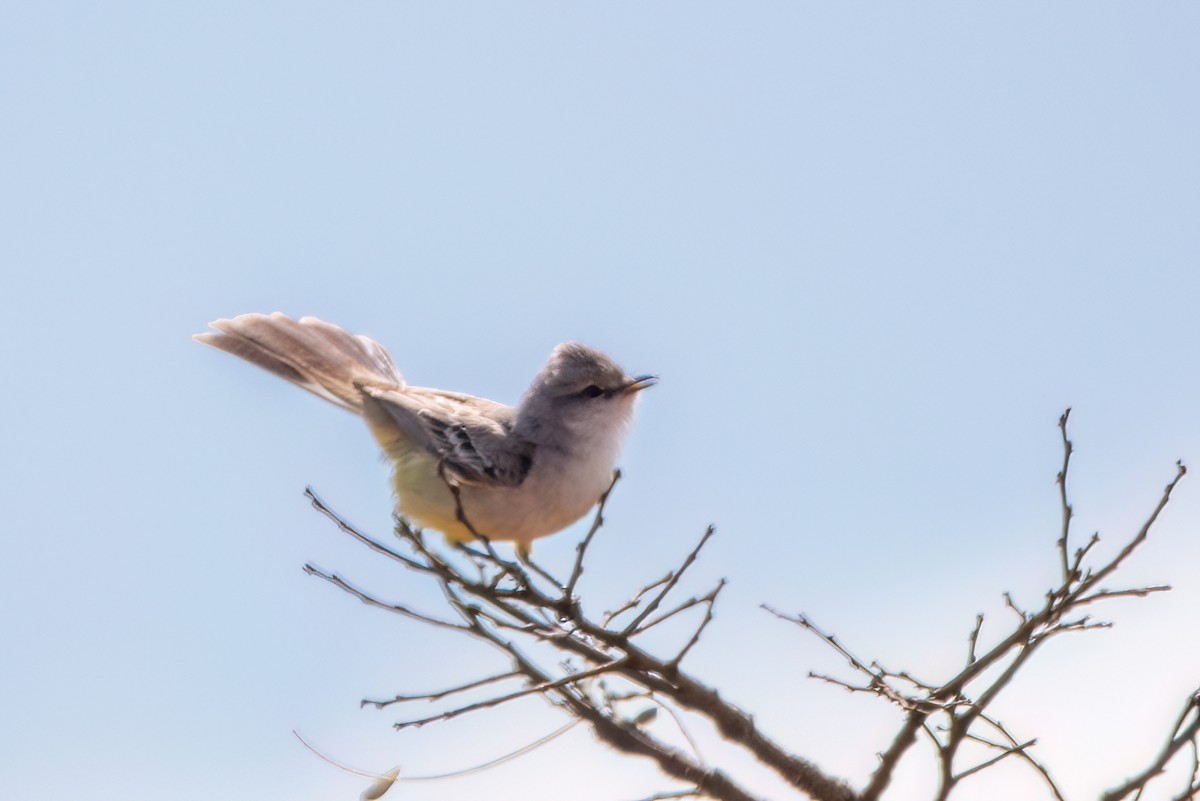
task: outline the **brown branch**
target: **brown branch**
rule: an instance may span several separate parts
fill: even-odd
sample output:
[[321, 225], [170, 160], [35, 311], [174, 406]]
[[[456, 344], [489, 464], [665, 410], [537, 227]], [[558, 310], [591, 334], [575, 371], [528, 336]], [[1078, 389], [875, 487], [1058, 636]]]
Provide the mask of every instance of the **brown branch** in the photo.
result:
[[613, 671], [618, 663], [612, 663], [570, 675], [557, 680], [549, 680], [521, 690], [458, 707], [435, 715], [394, 724], [395, 729], [417, 728], [431, 723], [449, 720], [467, 713], [497, 706], [514, 700], [532, 695], [543, 694], [548, 691], [574, 684], [585, 679]]
[[679, 604], [672, 609], [650, 620], [639, 627], [631, 636], [637, 636], [662, 623], [698, 605], [711, 604], [727, 582], [722, 578], [714, 589], [702, 596], [695, 596]]
[[1176, 796], [1170, 801], [1189, 801], [1200, 794], [1200, 782], [1196, 782], [1196, 776], [1200, 771], [1200, 745], [1196, 745], [1196, 741], [1192, 740], [1192, 770], [1188, 774], [1188, 780], [1187, 787], [1184, 787], [1182, 792]]
[[[1119, 801], [1134, 792], [1140, 792], [1151, 780], [1162, 773], [1167, 765], [1179, 750], [1190, 743], [1194, 743], [1200, 733], [1200, 689], [1189, 697], [1180, 714], [1170, 737], [1150, 766], [1118, 787], [1102, 795], [1102, 801]], [[1192, 717], [1191, 723], [1187, 722], [1189, 717]]]
[[[1017, 756], [1028, 764], [1041, 775], [1057, 801], [1065, 801], [1064, 796], [1053, 780], [1048, 770], [1029, 753], [1027, 749], [1018, 753]], [[1009, 747], [1015, 746], [1018, 741], [1001, 723], [985, 714], [981, 714], [980, 719], [997, 731], [1007, 742]], [[974, 735], [968, 735], [980, 742], [991, 742]], [[994, 747], [1006, 747], [1000, 744], [994, 744]]]
[[[711, 622], [724, 579], [707, 594], [677, 604], [671, 596], [715, 530], [710, 526], [676, 569], [638, 591], [630, 600], [598, 622], [586, 617], [575, 594], [591, 543], [602, 526], [605, 504], [618, 476], [598, 501], [592, 526], [578, 545], [569, 577], [563, 584], [519, 550], [520, 564], [503, 559], [467, 519], [458, 488], [448, 480], [460, 522], [479, 539], [479, 547], [462, 546], [473, 567], [445, 558], [424, 543], [421, 532], [398, 522], [397, 534], [416, 554], [412, 558], [378, 545], [341, 521], [322, 504], [317, 507], [362, 543], [434, 578], [462, 624], [450, 623], [378, 601], [332, 575], [311, 571], [369, 603], [465, 633], [503, 652], [512, 662], [512, 671], [425, 696], [398, 696], [392, 701], [363, 702], [379, 706], [421, 698], [436, 698], [522, 676], [529, 686], [398, 726], [419, 726], [535, 694], [589, 725], [598, 738], [621, 751], [650, 758], [669, 775], [694, 789], [655, 796], [664, 798], [694, 795], [749, 801], [750, 794], [729, 777], [660, 740], [613, 708], [614, 701], [644, 697], [675, 715], [674, 708], [706, 718], [726, 740], [743, 749], [798, 790], [819, 801], [877, 801], [893, 779], [898, 765], [923, 730], [933, 741], [941, 764], [943, 799], [961, 781], [1013, 755], [1041, 772], [1056, 798], [1062, 798], [1046, 770], [1028, 752], [1034, 741], [1017, 741], [985, 712], [1042, 643], [1060, 634], [1107, 626], [1075, 611], [1090, 604], [1120, 597], [1140, 597], [1167, 590], [1165, 585], [1110, 590], [1100, 586], [1143, 543], [1185, 471], [1182, 464], [1142, 528], [1112, 559], [1097, 568], [1088, 567], [1098, 535], [1073, 551], [1070, 546], [1071, 505], [1066, 486], [1073, 447], [1066, 431], [1070, 409], [1059, 420], [1064, 452], [1058, 483], [1063, 522], [1057, 542], [1063, 581], [1035, 607], [1025, 611], [1006, 593], [1005, 602], [1019, 617], [1008, 634], [981, 653], [982, 614], [969, 632], [966, 664], [942, 683], [927, 683], [861, 658], [833, 635], [823, 632], [804, 616], [788, 616], [766, 607], [772, 614], [807, 629], [839, 654], [862, 680], [858, 683], [816, 673], [811, 676], [852, 691], [874, 694], [899, 705], [907, 714], [860, 795], [804, 757], [789, 753], [763, 733], [747, 713], [722, 698], [717, 691], [679, 668]], [[633, 642], [638, 635], [700, 604], [705, 606], [703, 617], [673, 659], [659, 658]], [[518, 644], [522, 637], [552, 646], [572, 661], [561, 670], [547, 671], [525, 656]], [[999, 753], [956, 773], [952, 765], [963, 743], [969, 740], [994, 749]], [[1195, 723], [1185, 713], [1168, 743], [1164, 764], [1187, 743], [1196, 743]], [[627, 681], [635, 690], [615, 696], [600, 676]], [[982, 738], [971, 729], [982, 721], [1000, 732], [1004, 740]], [[629, 611], [632, 619], [620, 628], [609, 629], [614, 620]], [[578, 658], [590, 667], [577, 673], [570, 665]], [[945, 715], [946, 727], [931, 725]]]
[[1080, 597], [1073, 603], [1076, 607], [1112, 598], [1123, 597], [1145, 597], [1154, 593], [1169, 591], [1173, 588], [1169, 585], [1156, 585], [1147, 587], [1118, 590], [1100, 590], [1090, 595]]
[[518, 545], [517, 548], [518, 561], [526, 568], [536, 573], [551, 584], [561, 594], [566, 595], [566, 591], [558, 580], [550, 573], [535, 562], [531, 558], [526, 545]]
[[[1011, 679], [1042, 641], [1061, 633], [1107, 627], [1108, 623], [1092, 622], [1088, 616], [1072, 620], [1064, 620], [1076, 607], [1116, 597], [1140, 597], [1167, 589], [1164, 585], [1124, 590], [1097, 589], [1097, 585], [1114, 572], [1135, 549], [1142, 544], [1187, 468], [1177, 462], [1177, 472], [1141, 529], [1111, 561], [1096, 569], [1084, 569], [1084, 561], [1099, 538], [1095, 535], [1070, 558], [1069, 539], [1072, 510], [1066, 486], [1073, 447], [1066, 431], [1069, 408], [1059, 420], [1064, 452], [1062, 468], [1058, 476], [1062, 523], [1058, 545], [1063, 578], [1061, 586], [1047, 594], [1043, 607], [1035, 612], [1024, 611], [1006, 592], [1005, 603], [1020, 619], [1011, 633], [982, 655], [976, 653], [982, 621], [979, 617], [969, 637], [967, 665], [939, 687], [906, 697], [911, 703], [909, 717], [882, 759], [861, 797], [873, 801], [884, 791], [900, 758], [909, 750], [927, 717], [940, 709], [952, 716], [947, 743], [938, 743], [943, 781], [940, 797], [945, 797], [956, 780], [949, 766], [959, 745], [973, 723]], [[810, 628], [840, 653], [857, 670], [873, 677], [866, 688], [891, 701], [896, 689], [887, 683], [888, 672], [871, 668], [830, 637]], [[977, 702], [966, 702], [963, 695], [968, 685], [980, 678], [986, 671], [1017, 650], [1017, 656], [985, 689]], [[1043, 774], [1057, 797], [1062, 797], [1044, 769], [1030, 760]], [[953, 711], [964, 702], [967, 710], [959, 714]]]
[[710, 524], [694, 549], [690, 552], [681, 565], [671, 576], [658, 594], [626, 627], [621, 633], [621, 637], [630, 637], [639, 626], [660, 604], [676, 585], [683, 574], [695, 560], [701, 550], [707, 542], [715, 533], [716, 528]]
[[572, 598], [578, 581], [583, 573], [585, 556], [592, 540], [604, 523], [604, 513], [607, 502], [612, 492], [622, 475], [620, 469], [614, 469], [610, 483], [599, 499], [593, 521], [586, 535], [578, 544], [576, 548], [576, 558], [569, 578], [563, 590], [563, 594], [568, 598]]
[[1197, 777], [1200, 772], [1200, 746], [1194, 738], [1191, 742], [1191, 766], [1185, 790], [1181, 795], [1176, 797], [1175, 801], [1180, 801], [1185, 798], [1191, 798], [1200, 792], [1200, 783], [1197, 782]]
[[614, 619], [622, 614], [635, 608], [640, 604], [643, 597], [652, 590], [657, 588], [670, 581], [674, 574], [674, 571], [669, 571], [666, 575], [656, 581], [650, 583], [639, 590], [626, 602], [615, 610], [610, 612], [606, 612], [603, 620], [601, 624], [604, 627], [608, 627]]
[[[650, 758], [667, 774], [694, 786], [703, 793], [723, 801], [756, 801], [753, 797], [721, 771], [700, 766], [684, 755], [633, 726], [624, 725], [605, 715], [577, 696], [566, 692], [563, 686], [550, 689], [571, 713], [591, 724], [594, 732], [601, 740], [621, 751]], [[554, 684], [553, 680], [524, 655], [515, 644], [505, 641], [476, 622], [472, 627], [472, 634], [488, 642], [512, 658], [517, 669], [544, 684]]]
[[1094, 532], [1086, 545], [1076, 550], [1072, 566], [1072, 574], [1079, 576], [1081, 568], [1086, 557], [1093, 547], [1100, 542], [1099, 532]]
[[692, 789], [669, 792], [658, 793], [638, 800], [640, 801], [667, 801], [671, 799], [702, 797], [702, 794], [698, 787]]
[[994, 757], [976, 765], [954, 776], [954, 782], [956, 783], [970, 776], [994, 765], [1004, 759], [1015, 754], [1020, 754], [1037, 743], [1036, 737], [1021, 744], [1008, 747], [1000, 746], [997, 744], [987, 743], [1003, 749], [1001, 753]]
[[1135, 536], [1110, 562], [1094, 573], [1086, 580], [1081, 582], [1076, 594], [1081, 596], [1117, 569], [1147, 538], [1151, 529], [1168, 502], [1175, 488], [1187, 473], [1187, 467], [1180, 461], [1176, 463], [1177, 471], [1175, 476], [1165, 488], [1156, 507]]
[[679, 713], [669, 705], [665, 703], [660, 699], [654, 698], [655, 702], [670, 715], [680, 733], [687, 742], [692, 751], [693, 756], [699, 764], [707, 766], [706, 762], [696, 740], [692, 736]]
[[1060, 552], [1063, 581], [1064, 586], [1068, 586], [1075, 579], [1075, 574], [1069, 565], [1068, 553], [1070, 522], [1073, 515], [1073, 511], [1067, 495], [1067, 480], [1070, 461], [1073, 450], [1073, 445], [1067, 434], [1067, 424], [1071, 410], [1069, 406], [1061, 416], [1058, 424], [1061, 434], [1064, 453], [1062, 467], [1058, 475], [1057, 480], [1059, 491], [1062, 516], [1061, 534], [1057, 544]]
[[[501, 564], [505, 562], [495, 550], [491, 542], [491, 538], [478, 530], [466, 514], [459, 483], [447, 474], [446, 467], [446, 460], [443, 458], [438, 461], [437, 474], [452, 494], [455, 506], [455, 516], [457, 521], [465, 527], [468, 531], [487, 551], [487, 557], [496, 564]], [[524, 576], [523, 572], [513, 564], [514, 572], [509, 573], [519, 580]], [[464, 551], [471, 553], [470, 549], [463, 543], [457, 543]], [[525, 575], [526, 583], [529, 578]]]
[[[670, 665], [673, 672], [683, 660], [689, 651], [696, 645], [705, 629], [713, 621], [715, 603], [720, 592], [725, 585], [726, 581], [722, 578], [714, 589], [707, 595], [700, 600], [706, 604], [705, 615], [686, 644], [671, 661]], [[648, 626], [641, 629], [644, 631]]]
[[351, 536], [371, 549], [418, 572], [427, 572], [427, 567], [417, 561], [396, 552], [361, 532], [328, 507], [316, 494], [312, 487], [306, 487], [304, 494], [309, 500], [315, 509], [330, 520], [343, 532]]
[[307, 574], [316, 576], [325, 580], [357, 598], [365, 604], [398, 614], [428, 624], [439, 627], [462, 631], [462, 626], [421, 613], [399, 604], [393, 604], [382, 601], [356, 588], [335, 574], [327, 573], [310, 564], [306, 564], [303, 569]]
[[915, 742], [917, 733], [921, 731], [929, 713], [922, 710], [914, 709], [909, 711], [900, 730], [887, 750], [880, 755], [880, 762], [871, 776], [867, 786], [860, 795], [861, 801], [876, 801], [887, 788], [902, 757]]
[[492, 676], [442, 690], [429, 693], [410, 695], [396, 695], [393, 699], [383, 700], [377, 700], [363, 699], [359, 704], [363, 707], [373, 704], [378, 710], [394, 704], [420, 700], [428, 701], [439, 700], [448, 696], [512, 678], [520, 677], [522, 673], [515, 671], [510, 671], [505, 673]]
[[[1033, 639], [1040, 631], [1051, 627], [1078, 605], [1081, 598], [1091, 597], [1095, 600], [1109, 596], [1088, 596], [1097, 584], [1113, 572], [1147, 537], [1150, 530], [1168, 501], [1172, 492], [1187, 471], [1181, 463], [1177, 463], [1177, 473], [1173, 480], [1169, 483], [1155, 508], [1136, 536], [1108, 563], [1085, 579], [1080, 580], [1070, 577], [1057, 589], [1049, 593], [1042, 609], [1035, 613], [1029, 613], [1019, 609], [1007, 593], [1005, 602], [1021, 616], [1023, 622], [1007, 637], [982, 656], [968, 665], [936, 691], [930, 700], [944, 700], [960, 692], [972, 681], [1012, 650]], [[1122, 593], [1110, 597], [1121, 597]]]
[[976, 649], [978, 638], [980, 634], [984, 620], [984, 614], [978, 614], [976, 617], [976, 622], [968, 637], [968, 651], [967, 664], [969, 665], [976, 661]]
[[881, 679], [882, 675], [869, 667], [864, 660], [858, 658], [839, 642], [835, 635], [824, 632], [803, 614], [798, 614], [794, 616], [783, 613], [766, 604], [761, 604], [760, 607], [769, 613], [782, 620], [793, 623], [809, 631], [823, 641], [838, 653], [855, 669], [863, 673], [874, 681]]
[[[726, 738], [744, 748], [799, 789], [822, 801], [851, 801], [855, 794], [841, 781], [825, 775], [815, 764], [788, 753], [760, 732], [747, 714], [725, 701], [715, 691], [683, 672], [671, 661], [659, 659], [631, 643], [624, 632], [614, 632], [585, 618], [576, 604], [561, 592], [549, 594], [517, 575], [518, 589], [501, 589], [483, 577], [476, 579], [463, 574], [424, 543], [419, 532], [398, 524], [396, 532], [426, 563], [450, 604], [468, 624], [465, 632], [500, 645], [513, 657], [515, 666], [536, 684], [559, 681], [541, 672], [528, 672], [528, 661], [517, 659], [515, 646], [495, 636], [487, 627], [496, 623], [578, 655], [598, 666], [624, 658], [624, 666], [607, 668], [614, 674], [664, 696], [678, 706], [708, 718]], [[616, 748], [654, 758], [665, 771], [719, 798], [749, 797], [718, 772], [705, 773], [703, 766], [680, 764], [673, 752], [660, 753], [647, 744], [644, 732], [637, 743], [630, 742], [628, 733], [620, 733], [596, 717], [599, 713], [566, 687], [556, 687], [542, 691], [543, 696], [590, 722], [598, 737]], [[678, 569], [670, 573], [653, 599], [637, 616], [633, 631], [665, 600], [714, 531], [709, 528]], [[485, 541], [484, 551], [473, 554], [485, 564], [509, 573], [516, 567], [498, 556]], [[543, 615], [551, 611], [561, 619]], [[569, 683], [579, 678], [567, 677]]]

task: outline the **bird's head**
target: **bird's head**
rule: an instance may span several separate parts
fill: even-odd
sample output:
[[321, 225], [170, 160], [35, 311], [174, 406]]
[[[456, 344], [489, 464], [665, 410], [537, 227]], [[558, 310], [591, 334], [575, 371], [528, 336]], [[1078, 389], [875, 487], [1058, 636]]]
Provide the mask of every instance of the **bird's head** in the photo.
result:
[[549, 425], [584, 439], [595, 437], [606, 439], [617, 434], [623, 434], [631, 419], [635, 399], [640, 391], [655, 384], [657, 376], [631, 377], [606, 355], [595, 349], [578, 342], [567, 342], [557, 346], [531, 385], [522, 402], [522, 417], [542, 428]]

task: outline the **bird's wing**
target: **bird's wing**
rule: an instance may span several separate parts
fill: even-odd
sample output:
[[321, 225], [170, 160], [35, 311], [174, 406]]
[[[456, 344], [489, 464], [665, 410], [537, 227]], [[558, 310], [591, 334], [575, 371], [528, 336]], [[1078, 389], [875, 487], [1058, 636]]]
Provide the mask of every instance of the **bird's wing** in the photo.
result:
[[519, 487], [532, 467], [535, 446], [514, 432], [515, 410], [502, 404], [473, 396], [417, 387], [383, 388], [364, 386], [361, 390], [366, 400], [365, 412], [370, 420], [397, 428], [409, 443], [425, 450], [437, 458], [448, 477], [461, 485]]

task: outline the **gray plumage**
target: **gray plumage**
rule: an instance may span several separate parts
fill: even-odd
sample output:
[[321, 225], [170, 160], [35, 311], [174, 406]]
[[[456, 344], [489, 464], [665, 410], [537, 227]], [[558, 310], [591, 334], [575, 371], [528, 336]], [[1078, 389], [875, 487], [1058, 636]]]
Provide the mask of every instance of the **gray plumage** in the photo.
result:
[[516, 408], [466, 394], [408, 386], [386, 350], [375, 341], [309, 316], [296, 321], [280, 313], [244, 315], [211, 323], [219, 333], [197, 334], [195, 339], [242, 358], [364, 418], [378, 442], [393, 460], [399, 511], [418, 524], [442, 530], [451, 540], [468, 540], [472, 535], [461, 523], [447, 481], [459, 488], [463, 509], [475, 529], [492, 538], [516, 541], [526, 551], [530, 540], [559, 530], [582, 516], [607, 488], [613, 466], [631, 419], [636, 392], [654, 383], [654, 377], [631, 378], [606, 355], [581, 343], [567, 342], [556, 348]]

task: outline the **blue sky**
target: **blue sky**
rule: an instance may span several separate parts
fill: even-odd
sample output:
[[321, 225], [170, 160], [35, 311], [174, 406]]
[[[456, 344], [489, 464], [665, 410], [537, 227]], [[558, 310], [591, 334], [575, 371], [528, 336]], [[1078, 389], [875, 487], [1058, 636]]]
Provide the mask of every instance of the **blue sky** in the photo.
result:
[[[808, 613], [868, 654], [929, 671], [957, 664], [975, 612], [1003, 620], [1002, 590], [1034, 602], [1055, 577], [1057, 415], [1072, 405], [1078, 531], [1100, 530], [1109, 548], [1140, 524], [1180, 459], [1199, 458], [1200, 220], [1200, 8], [1191, 3], [820, 4], [802, 3], [214, 3], [204, 4], [8, 2], [0, 12], [0, 308], [8, 325], [0, 481], [5, 577], [0, 584], [0, 796], [6, 799], [355, 799], [363, 784], [317, 760], [291, 738], [295, 727], [332, 755], [369, 769], [427, 773], [479, 763], [554, 729], [561, 721], [536, 702], [400, 735], [390, 731], [397, 714], [358, 709], [359, 698], [436, 688], [479, 671], [489, 654], [365, 607], [300, 572], [309, 559], [392, 597], [433, 604], [434, 593], [346, 542], [302, 501], [306, 484], [363, 527], [386, 533], [391, 505], [387, 473], [360, 421], [190, 340], [211, 319], [255, 310], [316, 315], [386, 343], [409, 380], [514, 402], [555, 343], [577, 338], [604, 349], [631, 371], [663, 376], [643, 401], [586, 592], [614, 602], [674, 564], [710, 521], [720, 527], [688, 590], [731, 580], [692, 665], [784, 742], [857, 783], [897, 724], [892, 710], [803, 679], [809, 669], [837, 670], [831, 654], [756, 609], [761, 602]], [[1157, 748], [1185, 695], [1200, 682], [1193, 635], [1200, 606], [1200, 492], [1187, 479], [1128, 580], [1176, 584], [1174, 593], [1110, 608], [1117, 628], [1052, 645], [999, 703], [1002, 720], [1031, 737], [1076, 798], [1116, 783]], [[404, 786], [402, 798], [624, 800], [670, 786], [644, 764], [618, 760], [576, 731], [524, 761], [460, 782]], [[1014, 764], [963, 797], [1008, 798], [1037, 786]], [[547, 564], [568, 565], [578, 530], [538, 544]], [[893, 797], [913, 797], [931, 778], [913, 766]], [[784, 798], [768, 777], [752, 786]]]

